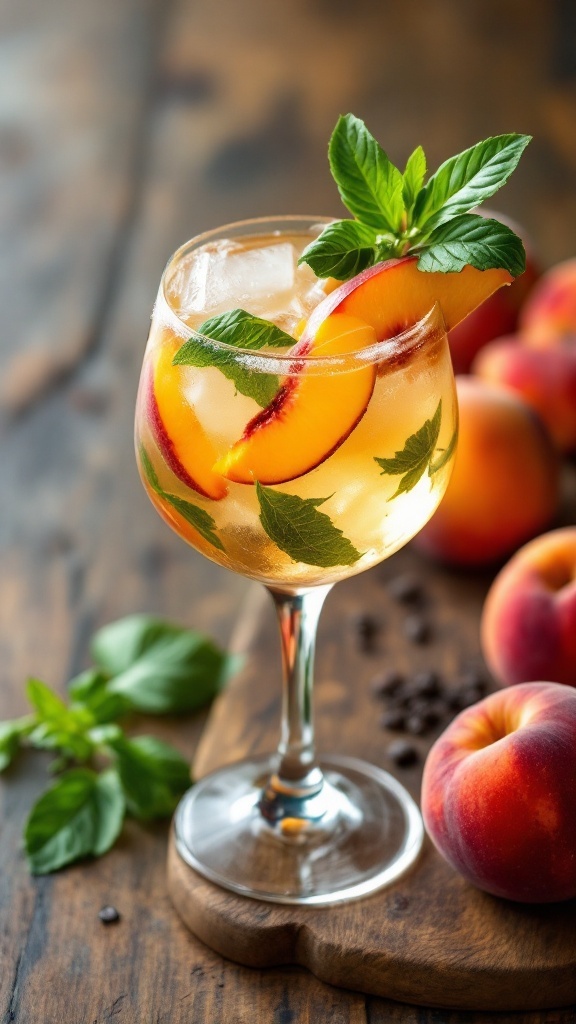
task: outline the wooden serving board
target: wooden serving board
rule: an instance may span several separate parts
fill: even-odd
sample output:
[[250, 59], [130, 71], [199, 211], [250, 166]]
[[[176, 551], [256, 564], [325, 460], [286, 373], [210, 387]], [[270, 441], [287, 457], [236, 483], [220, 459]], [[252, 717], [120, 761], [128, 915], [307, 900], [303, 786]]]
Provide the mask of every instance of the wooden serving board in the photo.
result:
[[[513, 904], [478, 891], [453, 872], [427, 841], [422, 855], [413, 869], [393, 886], [361, 901], [323, 909], [277, 906], [234, 895], [205, 881], [180, 860], [171, 841], [168, 864], [169, 891], [179, 915], [200, 939], [227, 958], [254, 967], [299, 963], [330, 984], [420, 1005], [482, 1010], [527, 1010], [576, 1004], [576, 901], [546, 906]], [[319, 632], [315, 707], [318, 750], [361, 757], [394, 773], [418, 800], [422, 766], [396, 770], [386, 757], [386, 747], [393, 737], [379, 725], [380, 709], [369, 685], [374, 674], [390, 665], [408, 673], [430, 667], [440, 672], [448, 685], [466, 668], [481, 666], [478, 636], [479, 613], [490, 579], [432, 569], [408, 548], [380, 567], [338, 585], [328, 598]], [[280, 693], [279, 643], [270, 600], [258, 588], [245, 611], [235, 641], [247, 654], [246, 667], [216, 704], [197, 754], [196, 777], [251, 753], [271, 752], [277, 743]], [[429, 643], [415, 646], [406, 639], [403, 628], [409, 610], [391, 598], [386, 585], [400, 572], [418, 572], [426, 591], [425, 615], [433, 630]], [[367, 611], [382, 624], [374, 653], [362, 652], [353, 620]], [[423, 758], [434, 737], [415, 741]]]

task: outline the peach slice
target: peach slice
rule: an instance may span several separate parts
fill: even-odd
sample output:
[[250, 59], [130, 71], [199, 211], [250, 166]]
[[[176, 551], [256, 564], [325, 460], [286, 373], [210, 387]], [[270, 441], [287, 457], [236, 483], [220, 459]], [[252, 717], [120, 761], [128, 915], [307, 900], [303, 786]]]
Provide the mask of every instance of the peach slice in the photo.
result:
[[166, 462], [174, 474], [185, 484], [200, 494], [214, 500], [222, 499], [227, 493], [226, 481], [213, 468], [216, 457], [216, 451], [203, 429], [195, 413], [182, 392], [183, 375], [185, 368], [171, 365], [179, 344], [177, 339], [163, 336], [155, 356], [148, 384], [147, 405], [149, 422], [156, 442]]
[[393, 337], [422, 319], [437, 302], [441, 308], [448, 331], [454, 327], [501, 286], [512, 284], [513, 278], [504, 268], [480, 271], [468, 265], [457, 273], [422, 272], [417, 269], [417, 257], [411, 256], [384, 262], [367, 269], [331, 292], [313, 311], [303, 335], [303, 340], [314, 338], [319, 327], [327, 317], [336, 312], [360, 317], [375, 329], [377, 341]]
[[[214, 467], [214, 471], [236, 482], [251, 484], [257, 480], [264, 484], [282, 483], [303, 475], [317, 466], [345, 441], [365, 412], [373, 391], [376, 373], [376, 366], [368, 364], [348, 372], [320, 373], [308, 372], [300, 366], [301, 372], [288, 377], [271, 403], [249, 422], [242, 437]], [[356, 352], [376, 342], [374, 329], [356, 316], [337, 314], [324, 320], [312, 341], [299, 341], [290, 354], [324, 357]]]

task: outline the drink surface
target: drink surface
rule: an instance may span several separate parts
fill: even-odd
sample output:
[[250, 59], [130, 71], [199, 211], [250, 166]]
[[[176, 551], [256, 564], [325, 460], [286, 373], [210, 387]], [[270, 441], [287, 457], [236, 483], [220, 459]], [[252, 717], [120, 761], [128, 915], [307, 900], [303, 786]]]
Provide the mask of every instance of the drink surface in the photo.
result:
[[[180, 251], [169, 265], [156, 304], [141, 377], [136, 419], [136, 438], [141, 475], [152, 502], [175, 531], [205, 555], [238, 572], [282, 589], [337, 581], [372, 566], [403, 546], [429, 519], [443, 495], [450, 473], [458, 421], [452, 372], [445, 330], [437, 321], [378, 346], [367, 361], [357, 350], [336, 360], [286, 359], [290, 349], [262, 350], [251, 357], [219, 348], [272, 395], [268, 403], [260, 397], [263, 388], [248, 386], [246, 395], [211, 357], [210, 343], [204, 343], [205, 365], [174, 366], [171, 359], [207, 318], [238, 308], [273, 322], [297, 340], [309, 315], [335, 284], [318, 280], [306, 264], [297, 267], [298, 256], [322, 226], [309, 231], [220, 239]], [[241, 481], [221, 473], [229, 453], [242, 439], [261, 442], [263, 429], [271, 439], [259, 461], [259, 475]]]

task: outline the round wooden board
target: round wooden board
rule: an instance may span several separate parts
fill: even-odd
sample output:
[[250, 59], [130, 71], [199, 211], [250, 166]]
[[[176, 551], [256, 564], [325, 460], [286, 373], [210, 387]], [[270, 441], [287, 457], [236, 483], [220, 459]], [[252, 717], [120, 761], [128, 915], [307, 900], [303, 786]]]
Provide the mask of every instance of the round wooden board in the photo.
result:
[[[419, 1005], [476, 1010], [528, 1010], [576, 1004], [576, 901], [551, 905], [515, 904], [480, 892], [459, 878], [428, 843], [415, 867], [393, 886], [361, 901], [323, 909], [273, 905], [237, 896], [204, 880], [179, 858], [171, 838], [168, 860], [168, 885], [173, 904], [184, 922], [201, 940], [227, 958], [254, 967], [299, 963], [330, 984]], [[477, 658], [477, 634], [479, 611], [488, 582], [425, 569], [435, 641], [429, 648], [410, 648], [402, 638], [401, 619], [407, 612], [392, 604], [383, 585], [392, 574], [391, 567], [381, 567], [338, 586], [329, 600], [320, 638], [316, 711], [320, 749], [363, 757], [390, 770], [384, 754], [387, 738], [380, 728], [368, 679], [383, 665], [382, 654], [405, 671], [434, 666], [449, 680], [459, 667]], [[247, 754], [273, 749], [277, 734], [279, 693], [277, 640], [272, 617], [258, 597], [241, 622], [239, 644], [248, 654], [246, 668], [215, 705], [195, 765], [197, 776]], [[345, 628], [359, 611], [370, 609], [383, 617], [381, 650], [372, 656], [360, 652], [352, 630]], [[395, 558], [394, 570], [423, 570], [415, 555], [407, 550]], [[396, 772], [417, 799], [419, 791], [419, 769]]]

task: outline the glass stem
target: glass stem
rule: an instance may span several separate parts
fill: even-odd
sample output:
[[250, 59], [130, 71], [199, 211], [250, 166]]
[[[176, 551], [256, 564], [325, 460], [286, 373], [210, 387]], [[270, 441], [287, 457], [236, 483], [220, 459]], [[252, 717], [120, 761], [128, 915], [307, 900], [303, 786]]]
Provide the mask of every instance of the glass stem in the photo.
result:
[[312, 699], [314, 656], [317, 625], [322, 606], [332, 586], [326, 585], [290, 593], [269, 589], [275, 605], [280, 629], [282, 651], [283, 683], [281, 738], [277, 755], [277, 766], [262, 795], [260, 809], [265, 818], [274, 825], [290, 823], [289, 830], [294, 831], [321, 818], [325, 809], [322, 794], [324, 779], [315, 757]]

